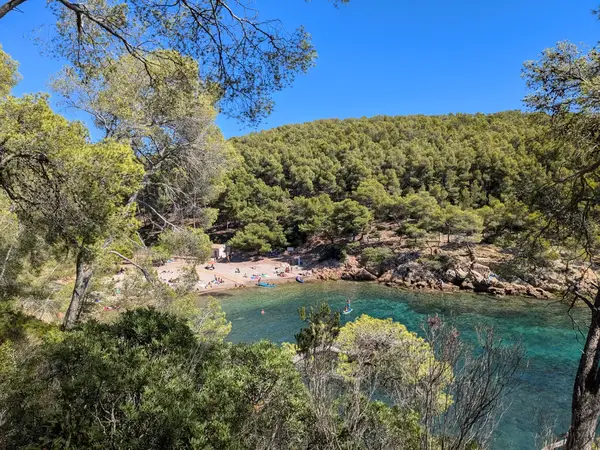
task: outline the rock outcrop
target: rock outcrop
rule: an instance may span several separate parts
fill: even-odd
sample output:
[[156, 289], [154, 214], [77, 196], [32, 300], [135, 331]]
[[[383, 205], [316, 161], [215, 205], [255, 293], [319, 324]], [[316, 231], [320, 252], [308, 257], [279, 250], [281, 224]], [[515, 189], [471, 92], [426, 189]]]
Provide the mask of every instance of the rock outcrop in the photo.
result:
[[494, 272], [511, 257], [493, 246], [479, 245], [472, 245], [448, 250], [437, 249], [426, 254], [414, 251], [408, 251], [398, 254], [394, 268], [378, 276], [360, 265], [356, 257], [349, 257], [345, 263], [328, 262], [315, 269], [315, 278], [325, 280], [377, 281], [387, 285], [413, 289], [450, 292], [457, 291], [468, 291], [499, 296], [523, 296], [535, 298], [550, 298], [566, 289], [566, 279], [582, 278], [588, 275], [579, 268], [566, 268], [557, 263], [555, 267], [549, 267], [530, 273], [515, 275], [508, 280]]

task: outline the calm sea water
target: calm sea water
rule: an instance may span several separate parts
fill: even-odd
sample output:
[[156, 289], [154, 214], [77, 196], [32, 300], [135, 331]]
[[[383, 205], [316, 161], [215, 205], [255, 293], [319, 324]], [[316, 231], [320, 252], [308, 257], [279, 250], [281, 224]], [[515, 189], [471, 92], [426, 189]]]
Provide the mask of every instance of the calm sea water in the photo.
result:
[[[334, 309], [342, 309], [348, 297], [354, 309], [352, 314], [341, 316], [344, 323], [364, 313], [377, 318], [390, 317], [418, 333], [425, 317], [437, 313], [444, 316], [452, 316], [464, 339], [474, 339], [474, 326], [481, 324], [494, 326], [498, 335], [508, 342], [521, 340], [526, 348], [528, 364], [519, 374], [520, 387], [510, 395], [508, 412], [502, 418], [494, 442], [494, 449], [533, 449], [535, 444], [535, 436], [544, 425], [555, 424], [557, 432], [565, 432], [569, 421], [571, 388], [584, 339], [567, 314], [567, 307], [561, 303], [517, 298], [498, 299], [487, 296], [452, 294], [425, 294], [403, 291], [374, 284], [341, 282], [319, 284], [289, 285], [273, 288], [250, 289], [221, 294], [222, 306], [232, 324], [232, 332], [229, 339], [234, 342], [249, 342], [266, 339], [276, 342], [292, 342], [302, 325], [297, 313], [298, 307], [316, 305], [325, 301]], [[585, 328], [585, 310], [581, 309], [574, 313], [578, 323]]]

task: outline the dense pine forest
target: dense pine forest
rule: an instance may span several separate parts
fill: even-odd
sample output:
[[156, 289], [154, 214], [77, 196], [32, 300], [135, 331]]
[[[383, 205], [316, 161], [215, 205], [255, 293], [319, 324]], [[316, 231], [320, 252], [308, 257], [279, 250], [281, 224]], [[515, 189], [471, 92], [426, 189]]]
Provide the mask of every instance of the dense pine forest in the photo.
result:
[[[271, 230], [266, 247], [277, 246], [285, 237], [276, 230], [284, 231], [291, 242], [299, 243], [310, 233], [337, 230], [326, 217], [329, 213], [337, 217], [343, 209], [348, 219], [356, 219], [357, 226], [348, 230], [340, 230], [340, 234], [361, 234], [370, 220], [399, 222], [400, 234], [416, 235], [438, 231], [475, 233], [483, 231], [489, 238], [497, 238], [503, 231], [514, 231], [524, 225], [532, 211], [532, 200], [547, 183], [560, 162], [548, 138], [549, 118], [544, 115], [511, 111], [495, 114], [388, 117], [320, 121], [298, 125], [291, 125], [230, 140], [240, 157], [226, 177], [226, 189], [215, 204], [219, 209], [219, 223], [234, 227], [249, 226], [251, 230], [263, 224]], [[242, 235], [233, 241], [251, 248]]]
[[[499, 198], [518, 195], [522, 198], [543, 179], [549, 155], [543, 141], [548, 124], [544, 117], [514, 111], [492, 114], [434, 116], [382, 117], [340, 120], [325, 120], [299, 125], [292, 125], [233, 139], [236, 150], [242, 155], [246, 172], [270, 186], [280, 186], [292, 197], [328, 194], [335, 202], [350, 197], [362, 183], [373, 180], [382, 184], [390, 195], [404, 195], [424, 190], [430, 192], [439, 201], [474, 208], [489, 204], [491, 197]], [[239, 177], [247, 176], [242, 170]]]

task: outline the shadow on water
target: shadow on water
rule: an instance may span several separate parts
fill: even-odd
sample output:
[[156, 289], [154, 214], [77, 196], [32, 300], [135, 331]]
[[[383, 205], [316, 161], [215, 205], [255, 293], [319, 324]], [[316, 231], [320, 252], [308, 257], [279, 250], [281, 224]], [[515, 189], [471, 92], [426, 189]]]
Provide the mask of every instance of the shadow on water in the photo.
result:
[[[567, 313], [567, 307], [562, 303], [518, 298], [499, 298], [469, 294], [429, 294], [409, 292], [368, 283], [333, 282], [320, 284], [288, 285], [270, 289], [249, 289], [217, 294], [233, 327], [229, 339], [234, 342], [249, 342], [267, 339], [276, 342], [292, 342], [302, 325], [297, 313], [298, 307], [316, 305], [324, 301], [334, 309], [342, 310], [348, 298], [352, 302], [353, 314], [341, 315], [344, 323], [364, 314], [379, 318], [391, 318], [406, 325], [410, 330], [419, 333], [424, 319], [433, 313], [452, 318], [464, 339], [475, 340], [475, 326], [480, 325], [494, 326], [497, 335], [508, 343], [521, 340], [526, 348], [528, 364], [519, 374], [520, 387], [507, 398], [509, 409], [502, 419], [494, 441], [493, 449], [534, 449], [534, 434], [541, 432], [541, 423], [557, 423], [557, 432], [565, 432], [569, 418], [572, 383], [583, 343], [582, 335], [573, 328], [573, 324]], [[575, 311], [575, 317], [585, 330], [586, 310]]]

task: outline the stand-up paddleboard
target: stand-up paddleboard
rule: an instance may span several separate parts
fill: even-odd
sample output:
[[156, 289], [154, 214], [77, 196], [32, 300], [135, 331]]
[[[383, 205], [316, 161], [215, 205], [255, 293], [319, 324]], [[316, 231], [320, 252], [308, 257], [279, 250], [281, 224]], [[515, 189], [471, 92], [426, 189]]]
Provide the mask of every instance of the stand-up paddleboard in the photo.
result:
[[275, 284], [273, 283], [260, 282], [256, 285], [260, 287], [270, 288], [274, 288], [275, 286]]
[[346, 305], [342, 311], [342, 314], [348, 314], [352, 312], [353, 310], [353, 309], [350, 304], [350, 300], [348, 298], [346, 301]]

